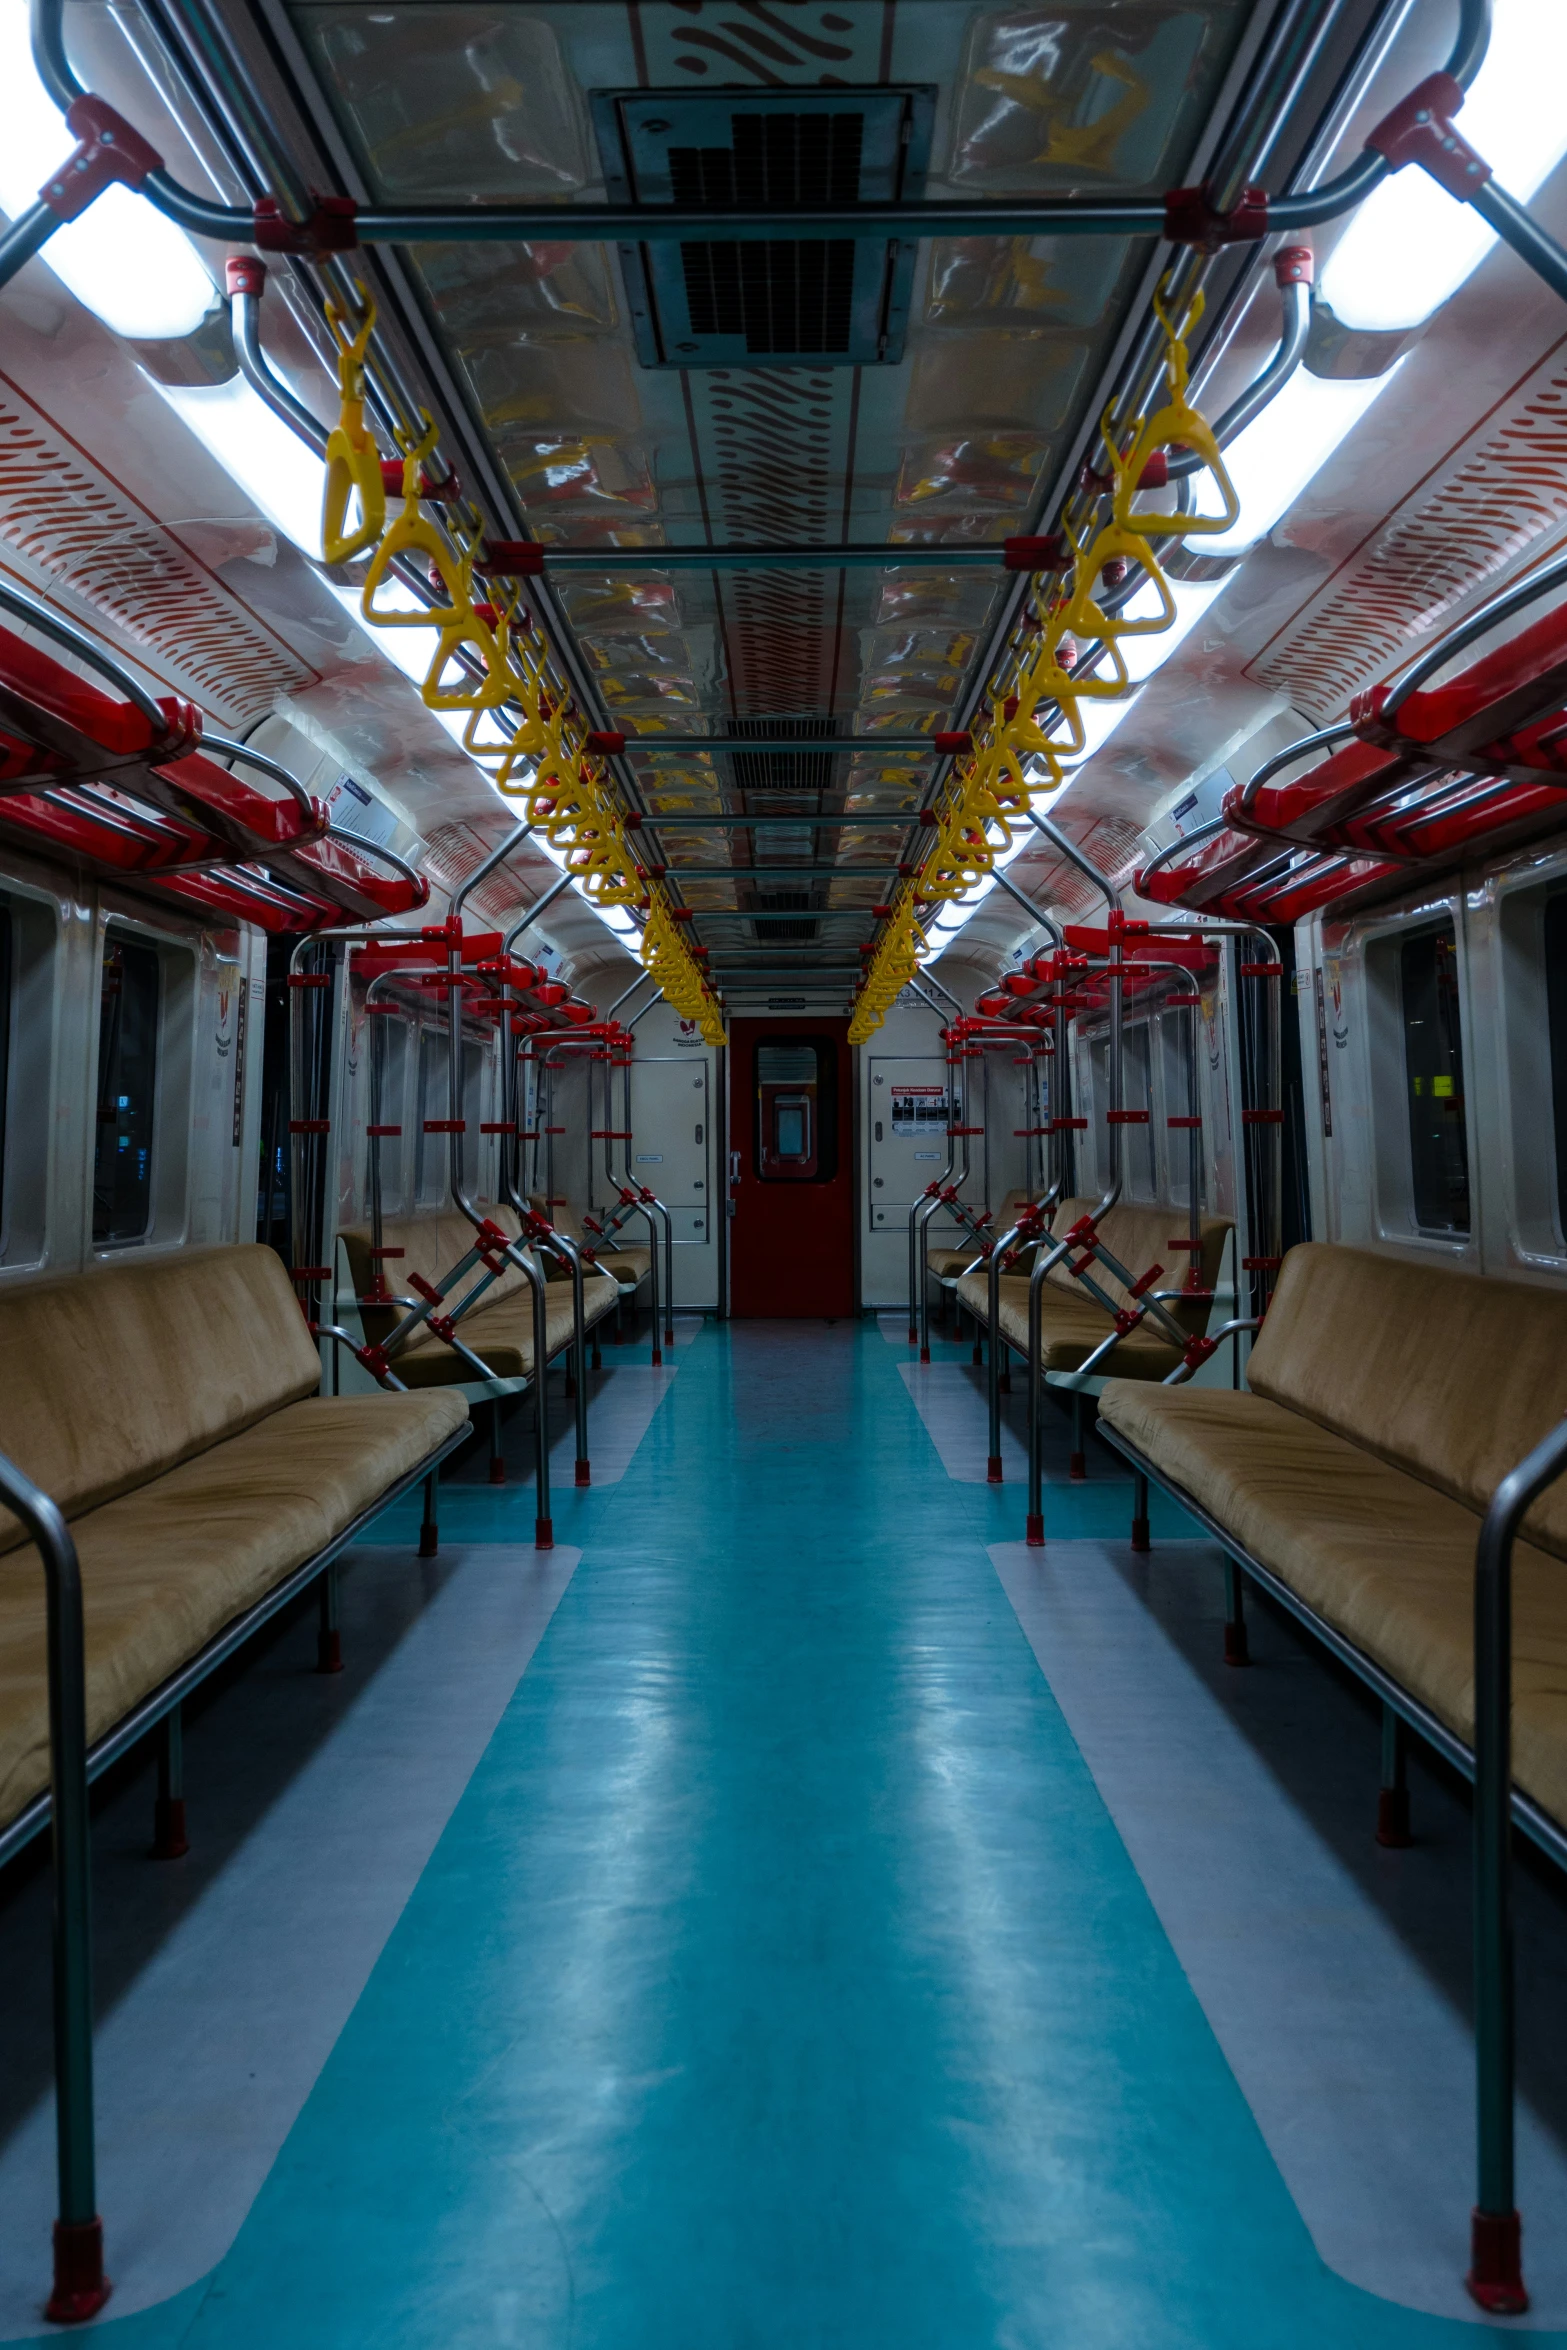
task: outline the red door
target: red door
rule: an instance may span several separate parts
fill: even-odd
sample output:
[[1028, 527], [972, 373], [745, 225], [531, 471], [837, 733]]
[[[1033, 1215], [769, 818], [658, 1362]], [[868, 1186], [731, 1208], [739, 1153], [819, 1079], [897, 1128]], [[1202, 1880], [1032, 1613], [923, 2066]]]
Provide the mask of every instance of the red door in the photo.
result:
[[854, 1175], [850, 1050], [845, 1019], [731, 1020], [729, 1169], [730, 1311], [736, 1317], [775, 1318], [845, 1317], [853, 1313]]

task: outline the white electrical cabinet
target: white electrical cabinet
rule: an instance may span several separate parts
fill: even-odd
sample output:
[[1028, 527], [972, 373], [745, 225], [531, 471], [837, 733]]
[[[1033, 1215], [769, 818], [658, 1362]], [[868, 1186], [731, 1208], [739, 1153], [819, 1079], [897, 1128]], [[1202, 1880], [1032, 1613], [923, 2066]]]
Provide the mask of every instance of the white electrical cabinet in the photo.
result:
[[[715, 1231], [708, 1059], [689, 1052], [663, 1057], [638, 1056], [632, 1066], [632, 1174], [670, 1209], [675, 1244], [706, 1245]], [[621, 1080], [617, 1071], [614, 1098], [619, 1109]]]
[[944, 1054], [876, 1056], [870, 1058], [868, 1159], [870, 1174], [869, 1222], [872, 1230], [906, 1226], [909, 1209], [946, 1166], [949, 1149], [947, 1125], [962, 1123], [961, 1095], [949, 1097], [950, 1071]]

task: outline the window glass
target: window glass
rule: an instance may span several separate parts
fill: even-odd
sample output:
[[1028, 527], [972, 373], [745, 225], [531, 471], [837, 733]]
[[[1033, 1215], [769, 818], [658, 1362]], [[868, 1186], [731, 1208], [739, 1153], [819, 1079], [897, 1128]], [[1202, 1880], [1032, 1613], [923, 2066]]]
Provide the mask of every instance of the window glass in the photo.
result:
[[444, 1201], [448, 1193], [449, 1136], [425, 1132], [426, 1122], [445, 1120], [449, 1114], [449, 1063], [446, 1033], [425, 1027], [420, 1034], [416, 1146], [417, 1204], [430, 1205]]
[[1123, 1098], [1125, 1111], [1142, 1114], [1144, 1122], [1122, 1128], [1126, 1193], [1129, 1198], [1152, 1203], [1157, 1196], [1151, 1113], [1151, 1030], [1146, 1021], [1126, 1026], [1123, 1047]]
[[101, 980], [93, 1202], [93, 1242], [98, 1247], [144, 1239], [152, 1221], [152, 1165], [161, 971], [157, 949], [111, 933], [105, 939]]
[[[1166, 1011], [1160, 1022], [1165, 1118], [1201, 1114], [1190, 1093], [1191, 1078], [1187, 1040], [1187, 1022], [1193, 1015], [1182, 1010]], [[1168, 1199], [1177, 1206], [1190, 1206], [1191, 1129], [1165, 1127], [1165, 1147], [1168, 1172]], [[1198, 1189], [1199, 1207], [1206, 1201], [1206, 1169], [1200, 1147], [1198, 1154]]]
[[1456, 944], [1452, 923], [1444, 922], [1410, 932], [1400, 941], [1399, 964], [1414, 1214], [1418, 1230], [1438, 1235], [1469, 1233], [1470, 1204]]
[[836, 1111], [838, 1072], [836, 1043], [828, 1038], [780, 1038], [756, 1045], [754, 1081], [756, 1098], [755, 1171], [760, 1180], [771, 1182], [827, 1182], [836, 1174]]

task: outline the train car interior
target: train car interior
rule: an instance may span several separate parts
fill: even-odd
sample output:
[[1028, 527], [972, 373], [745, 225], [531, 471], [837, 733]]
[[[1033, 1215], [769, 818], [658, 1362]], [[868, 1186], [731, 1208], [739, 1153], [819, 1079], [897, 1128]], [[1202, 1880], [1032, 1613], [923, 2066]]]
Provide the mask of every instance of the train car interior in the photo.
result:
[[1567, 14], [1564, 0], [0, 0], [0, 2347], [82, 2328], [142, 2350], [1450, 2350], [1490, 2329], [1567, 2344]]

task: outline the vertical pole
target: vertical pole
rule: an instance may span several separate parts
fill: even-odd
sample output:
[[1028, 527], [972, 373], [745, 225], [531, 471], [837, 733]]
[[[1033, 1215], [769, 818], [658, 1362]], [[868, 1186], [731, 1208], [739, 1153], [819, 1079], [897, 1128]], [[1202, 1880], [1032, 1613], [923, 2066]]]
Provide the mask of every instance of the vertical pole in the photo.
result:
[[319, 1618], [317, 1671], [326, 1674], [339, 1673], [343, 1668], [339, 1619], [339, 1565], [334, 1561], [320, 1577], [318, 1587]]
[[53, 2232], [53, 2288], [44, 2314], [56, 2323], [82, 2322], [103, 2307], [111, 2288], [103, 2268], [103, 2230], [96, 2208], [91, 1902], [84, 1638], [80, 1570], [73, 1540], [59, 1507], [6, 1458], [0, 1455], [0, 1496], [23, 1521], [39, 1551], [45, 1575], [54, 1884], [53, 1939], [53, 2009], [56, 2106], [58, 2215]]
[[1223, 1643], [1224, 1662], [1229, 1666], [1242, 1667], [1249, 1664], [1249, 1644], [1244, 1612], [1244, 1580], [1233, 1559], [1225, 1557], [1225, 1574], [1226, 1618]]
[[1409, 1794], [1407, 1784], [1407, 1743], [1403, 1721], [1393, 1707], [1384, 1701], [1382, 1708], [1381, 1769], [1376, 1836], [1377, 1843], [1388, 1849], [1404, 1849], [1412, 1844]]
[[158, 1776], [152, 1856], [163, 1861], [185, 1856], [189, 1849], [183, 1789], [183, 1740], [182, 1708], [178, 1703], [165, 1714], [158, 1728]]
[[423, 1484], [424, 1505], [418, 1552], [420, 1558], [433, 1558], [438, 1554], [439, 1544], [438, 1503], [438, 1470], [432, 1469]]
[[1511, 1845], [1511, 1551], [1520, 1524], [1535, 1499], [1567, 1468], [1567, 1422], [1560, 1422], [1499, 1485], [1484, 1518], [1477, 1547], [1474, 1607], [1475, 1768], [1474, 1795], [1474, 1900], [1477, 2142], [1477, 2203], [1472, 2215], [1470, 2269], [1465, 2284], [1478, 2305], [1492, 2315], [1521, 2314], [1529, 2304], [1521, 2273], [1521, 2224], [1514, 2200], [1514, 2115], [1515, 2019]]
[[1147, 1476], [1141, 1472], [1134, 1472], [1133, 1485], [1133, 1511], [1130, 1546], [1134, 1552], [1145, 1553], [1151, 1550], [1149, 1515], [1149, 1489]]

